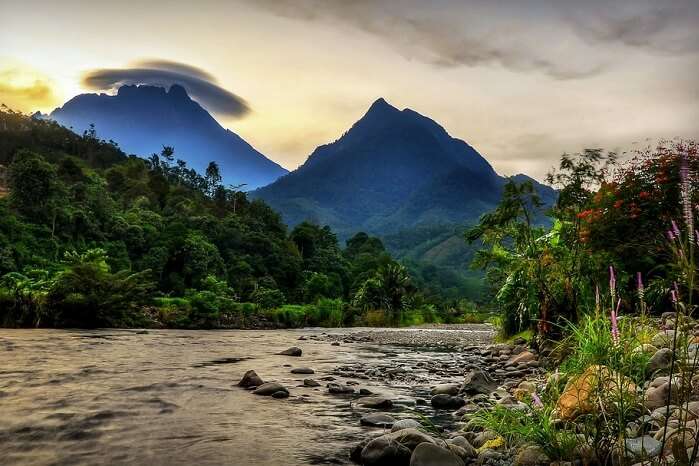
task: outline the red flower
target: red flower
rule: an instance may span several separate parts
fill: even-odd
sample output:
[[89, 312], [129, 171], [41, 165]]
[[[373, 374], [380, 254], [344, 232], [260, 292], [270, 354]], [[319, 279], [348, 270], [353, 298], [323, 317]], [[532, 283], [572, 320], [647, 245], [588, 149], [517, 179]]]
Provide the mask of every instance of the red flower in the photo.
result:
[[622, 200], [617, 200], [614, 204], [614, 208], [618, 209], [622, 206], [624, 201]]

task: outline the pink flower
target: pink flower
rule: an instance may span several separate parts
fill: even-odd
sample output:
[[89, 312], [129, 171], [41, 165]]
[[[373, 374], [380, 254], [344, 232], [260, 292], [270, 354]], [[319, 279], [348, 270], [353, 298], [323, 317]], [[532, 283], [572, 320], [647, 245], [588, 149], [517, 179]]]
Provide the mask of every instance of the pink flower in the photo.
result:
[[544, 406], [541, 400], [538, 395], [535, 392], [531, 394], [531, 395], [534, 407], [539, 408], [543, 408]]
[[612, 308], [611, 313], [611, 333], [613, 341], [615, 346], [619, 344], [620, 334], [618, 327], [617, 314], [621, 304], [621, 300], [619, 300], [616, 309]]

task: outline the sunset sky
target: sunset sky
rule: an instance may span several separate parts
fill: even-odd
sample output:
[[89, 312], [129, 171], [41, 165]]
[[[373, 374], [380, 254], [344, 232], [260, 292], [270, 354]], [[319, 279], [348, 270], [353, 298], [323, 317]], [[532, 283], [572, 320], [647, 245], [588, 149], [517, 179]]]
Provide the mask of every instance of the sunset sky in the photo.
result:
[[[657, 138], [696, 137], [699, 119], [699, 1], [494, 0], [267, 0], [139, 2], [0, 0], [0, 102], [20, 111], [51, 110], [76, 94], [110, 88], [122, 77], [141, 82], [181, 75], [200, 87], [201, 101], [220, 121], [272, 159], [293, 170], [316, 146], [335, 140], [381, 95], [398, 108], [409, 107], [436, 120], [454, 136], [466, 140], [483, 154], [502, 175], [524, 172], [541, 179], [562, 152], [591, 147], [627, 149]], [[168, 62], [169, 72], [162, 72], [162, 62]]]

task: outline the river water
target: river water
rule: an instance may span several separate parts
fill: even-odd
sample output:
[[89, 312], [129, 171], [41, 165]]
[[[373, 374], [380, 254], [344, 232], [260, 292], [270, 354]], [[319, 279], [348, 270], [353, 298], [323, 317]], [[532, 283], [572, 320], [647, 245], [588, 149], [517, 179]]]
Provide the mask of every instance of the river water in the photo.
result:
[[[329, 330], [311, 329], [274, 331], [149, 331], [143, 334], [133, 330], [71, 331], [53, 330], [0, 330], [0, 465], [274, 465], [349, 464], [348, 449], [367, 435], [367, 428], [359, 426], [359, 419], [364, 412], [351, 403], [351, 397], [331, 395], [320, 379], [335, 373], [338, 366], [392, 360], [399, 367], [402, 360], [449, 358], [449, 353], [415, 351], [411, 348], [367, 343], [351, 343], [334, 346], [324, 338], [313, 339]], [[410, 384], [361, 379], [358, 385], [396, 400], [400, 410], [430, 410], [414, 406], [417, 387]], [[264, 380], [281, 382], [292, 394], [285, 400], [256, 396], [236, 386], [244, 372], [253, 368]], [[274, 354], [291, 346], [300, 346], [305, 353], [299, 358]], [[315, 375], [291, 375], [290, 367], [313, 367]], [[303, 378], [314, 378], [323, 384], [320, 388], [302, 387]], [[312, 337], [299, 342], [300, 335]], [[339, 383], [350, 380], [337, 376]]]

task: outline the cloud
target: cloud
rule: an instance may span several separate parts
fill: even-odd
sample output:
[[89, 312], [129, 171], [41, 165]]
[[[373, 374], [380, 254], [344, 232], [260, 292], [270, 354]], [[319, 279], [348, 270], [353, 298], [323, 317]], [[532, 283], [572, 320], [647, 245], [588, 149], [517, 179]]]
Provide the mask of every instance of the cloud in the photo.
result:
[[0, 69], [0, 104], [4, 104], [8, 107], [16, 110], [31, 111], [35, 110], [39, 107], [45, 107], [52, 104], [56, 101], [56, 97], [50, 84], [48, 79], [38, 76], [34, 72], [13, 67]]
[[585, 40], [596, 45], [603, 43], [617, 43], [633, 48], [645, 49], [651, 52], [672, 55], [681, 55], [699, 52], [699, 3], [695, 0], [673, 0], [661, 3], [638, 0], [630, 9], [628, 3], [603, 4], [596, 7], [592, 4], [583, 10], [577, 9], [568, 18], [575, 32]]
[[232, 117], [241, 117], [251, 111], [246, 101], [237, 95], [219, 86], [213, 76], [203, 70], [185, 64], [162, 60], [145, 60], [136, 62], [131, 67], [119, 69], [97, 69], [85, 73], [82, 78], [82, 84], [86, 87], [93, 90], [113, 90], [123, 85], [144, 84], [168, 87], [174, 84], [178, 84], [184, 87], [191, 96], [209, 110], [221, 116]]
[[558, 80], [581, 79], [597, 75], [607, 70], [615, 60], [599, 49], [599, 42], [615, 42], [631, 47], [657, 49], [671, 54], [699, 49], [697, 31], [697, 0], [672, 0], [653, 6], [652, 0], [535, 0], [524, 2], [517, 0], [488, 1], [484, 0], [434, 0], [430, 2], [409, 0], [250, 0], [251, 4], [277, 15], [305, 21], [319, 21], [342, 23], [381, 38], [406, 57], [441, 67], [498, 65], [515, 72], [539, 72]]

